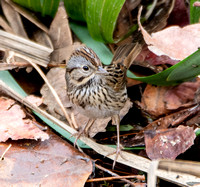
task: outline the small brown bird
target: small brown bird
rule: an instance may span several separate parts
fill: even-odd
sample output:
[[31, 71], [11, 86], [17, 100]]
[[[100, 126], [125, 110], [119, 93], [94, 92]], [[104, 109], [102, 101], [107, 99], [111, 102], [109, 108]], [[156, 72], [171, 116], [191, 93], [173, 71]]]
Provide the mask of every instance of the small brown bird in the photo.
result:
[[[92, 125], [97, 118], [104, 118], [111, 117], [113, 122], [117, 125], [117, 143], [116, 158], [114, 164], [121, 149], [120, 145], [119, 132], [119, 127], [120, 123], [119, 112], [124, 106], [127, 100], [126, 77], [127, 67], [129, 67], [130, 63], [125, 66], [124, 61], [125, 57], [129, 54], [130, 50], [132, 50], [133, 46], [129, 46], [128, 49], [124, 47], [119, 48], [116, 52], [111, 65], [106, 66], [102, 65], [100, 60], [94, 52], [94, 51], [84, 46], [75, 50], [67, 63], [66, 68], [66, 74], [67, 94], [70, 100], [73, 104], [75, 109], [82, 114], [89, 117], [89, 121], [79, 132], [79, 136], [87, 129]], [[137, 51], [137, 55], [139, 50], [134, 50]], [[137, 46], [133, 47], [136, 48]]]

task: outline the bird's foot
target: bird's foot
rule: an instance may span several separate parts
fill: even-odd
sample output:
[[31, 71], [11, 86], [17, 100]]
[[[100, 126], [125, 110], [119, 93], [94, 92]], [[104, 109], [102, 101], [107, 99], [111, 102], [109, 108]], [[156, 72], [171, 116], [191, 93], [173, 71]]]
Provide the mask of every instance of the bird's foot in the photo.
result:
[[123, 147], [121, 144], [119, 144], [114, 152], [108, 154], [107, 156], [109, 156], [115, 154], [115, 157], [113, 163], [112, 169], [114, 169], [116, 162], [120, 154], [120, 157], [126, 160], [126, 158], [122, 155], [122, 151]]

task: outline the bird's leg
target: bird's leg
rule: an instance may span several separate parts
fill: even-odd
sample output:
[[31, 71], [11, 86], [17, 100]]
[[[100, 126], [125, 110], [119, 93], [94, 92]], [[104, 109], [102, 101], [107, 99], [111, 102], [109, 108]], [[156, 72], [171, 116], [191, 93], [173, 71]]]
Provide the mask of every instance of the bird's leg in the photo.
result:
[[74, 148], [76, 146], [77, 142], [77, 141], [80, 137], [83, 133], [84, 134], [88, 135], [89, 128], [91, 127], [95, 120], [96, 119], [89, 119], [87, 123], [78, 131], [78, 133], [72, 135], [76, 137], [75, 141], [74, 142]]
[[112, 168], [113, 170], [116, 163], [116, 161], [119, 155], [123, 158], [122, 154], [121, 153], [122, 144], [121, 146], [120, 142], [120, 119], [119, 115], [115, 115], [113, 116], [112, 117], [112, 123], [117, 125], [117, 146], [116, 150], [112, 153], [108, 154], [107, 156], [115, 154], [115, 158], [113, 162], [113, 166]]
[[117, 146], [115, 154], [115, 159], [114, 160], [112, 169], [114, 169], [114, 167], [116, 163], [116, 161], [120, 153], [120, 157], [121, 155], [121, 149], [122, 147], [120, 143], [120, 119], [119, 115], [116, 115], [112, 117], [112, 122], [116, 124], [117, 126]]

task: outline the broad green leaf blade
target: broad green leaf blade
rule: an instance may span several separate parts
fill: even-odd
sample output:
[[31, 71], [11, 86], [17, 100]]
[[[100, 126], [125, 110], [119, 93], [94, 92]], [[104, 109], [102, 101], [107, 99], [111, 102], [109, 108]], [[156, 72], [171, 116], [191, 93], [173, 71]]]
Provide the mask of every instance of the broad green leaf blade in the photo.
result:
[[55, 14], [58, 8], [58, 7], [60, 0], [25, 0], [27, 1], [23, 0], [13, 0], [13, 2], [14, 2], [33, 11], [38, 12], [39, 12], [44, 16], [48, 15], [53, 17]]
[[88, 0], [64, 0], [64, 4], [69, 17], [70, 17], [75, 20], [81, 21], [85, 21], [86, 19], [86, 1]]
[[193, 6], [194, 2], [199, 1], [200, 1], [200, 0], [190, 0], [190, 24], [199, 23], [200, 15], [200, 7], [195, 7]]
[[86, 20], [89, 32], [92, 37], [93, 38], [99, 41], [104, 41], [102, 34], [101, 28], [101, 24], [102, 14], [104, 4], [104, 0], [87, 0], [86, 9]]
[[126, 0], [87, 0], [86, 9], [86, 19], [89, 32], [91, 36], [95, 39], [99, 41], [103, 41], [109, 43], [114, 43], [113, 34], [115, 28], [118, 16], [125, 1]]
[[104, 43], [94, 40], [90, 35], [86, 26], [85, 26], [72, 22], [71, 21], [70, 26], [72, 30], [80, 40], [84, 43], [89, 47], [93, 49], [98, 56], [104, 64], [108, 65], [112, 61], [113, 55], [112, 53]]
[[[179, 83], [190, 79], [200, 74], [200, 50], [198, 50], [198, 51], [191, 55], [187, 58], [173, 66], [167, 69], [160, 73], [145, 77], [139, 77], [133, 74], [132, 72], [128, 71], [127, 74], [128, 77], [131, 78], [150, 84], [152, 84], [162, 86], [169, 86], [179, 84]], [[71, 23], [70, 25], [75, 34], [79, 37], [79, 39], [89, 47], [91, 47], [97, 54], [102, 61], [103, 63], [108, 65], [111, 61], [113, 56], [111, 52], [108, 52], [109, 50], [103, 43], [93, 40], [89, 34], [87, 28], [83, 26], [78, 25], [74, 23]], [[181, 73], [181, 79], [179, 78], [174, 78], [178, 76], [176, 76], [176, 70], [180, 75]], [[188, 65], [186, 64], [189, 63]]]
[[176, 82], [182, 81], [186, 81], [191, 79], [197, 76], [198, 75], [200, 75], [200, 49], [188, 57], [177, 64], [176, 63], [176, 68], [170, 73], [167, 79], [167, 81], [178, 81]]

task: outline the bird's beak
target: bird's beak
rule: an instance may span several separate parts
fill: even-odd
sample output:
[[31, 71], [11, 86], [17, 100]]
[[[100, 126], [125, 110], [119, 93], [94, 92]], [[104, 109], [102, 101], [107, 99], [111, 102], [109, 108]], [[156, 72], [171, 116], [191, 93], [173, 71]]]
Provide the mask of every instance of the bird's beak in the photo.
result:
[[97, 73], [102, 74], [108, 74], [108, 73], [102, 66], [98, 66]]

